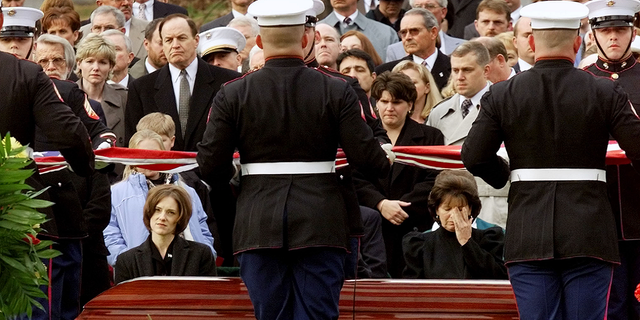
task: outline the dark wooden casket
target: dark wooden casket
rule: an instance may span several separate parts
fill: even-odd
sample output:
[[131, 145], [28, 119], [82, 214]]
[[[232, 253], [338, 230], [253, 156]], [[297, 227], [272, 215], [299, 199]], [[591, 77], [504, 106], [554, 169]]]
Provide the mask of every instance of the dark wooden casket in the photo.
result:
[[[350, 280], [345, 282], [340, 299], [340, 319], [518, 319], [514, 295], [508, 281], [460, 280]], [[84, 310], [78, 319], [151, 319], [155, 320], [168, 319], [254, 319], [253, 310], [246, 288], [240, 278], [202, 277], [146, 277], [132, 280], [111, 288], [85, 305]]]

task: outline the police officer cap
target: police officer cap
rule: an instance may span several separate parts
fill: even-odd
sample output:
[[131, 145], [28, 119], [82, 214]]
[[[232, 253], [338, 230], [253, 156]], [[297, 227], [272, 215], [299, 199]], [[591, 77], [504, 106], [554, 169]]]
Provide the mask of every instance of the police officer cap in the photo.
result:
[[527, 17], [531, 19], [531, 25], [532, 29], [578, 29], [580, 26], [580, 20], [588, 16], [589, 10], [585, 5], [576, 2], [568, 1], [543, 1], [530, 4], [521, 9], [521, 16]]
[[203, 58], [210, 54], [217, 52], [240, 52], [246, 47], [246, 40], [243, 34], [239, 31], [233, 28], [227, 27], [220, 27], [214, 29], [208, 30], [200, 34], [200, 39], [198, 48]]
[[589, 9], [589, 21], [593, 29], [612, 27], [633, 27], [634, 17], [636, 12], [640, 11], [640, 1], [636, 0], [596, 0], [586, 3], [586, 5]]
[[37, 9], [26, 7], [12, 7], [8, 8], [4, 7], [2, 11], [4, 19], [4, 23], [0, 32], [0, 37], [20, 37], [24, 38], [33, 37], [36, 29], [36, 22], [44, 16], [43, 12]]
[[306, 23], [306, 14], [314, 7], [313, 0], [260, 0], [252, 3], [248, 9], [248, 13], [257, 18], [259, 26], [285, 26], [302, 25]]

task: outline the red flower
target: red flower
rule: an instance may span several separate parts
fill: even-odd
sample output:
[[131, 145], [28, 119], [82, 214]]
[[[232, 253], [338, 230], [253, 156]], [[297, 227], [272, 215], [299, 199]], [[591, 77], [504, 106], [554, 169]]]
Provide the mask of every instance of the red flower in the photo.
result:
[[640, 284], [638, 284], [634, 293], [637, 300], [640, 301]]
[[[23, 238], [24, 241], [28, 243], [32, 242], [34, 246], [40, 243], [40, 240], [36, 238], [36, 237], [31, 234], [27, 234], [28, 238]], [[30, 240], [31, 238], [31, 242]]]

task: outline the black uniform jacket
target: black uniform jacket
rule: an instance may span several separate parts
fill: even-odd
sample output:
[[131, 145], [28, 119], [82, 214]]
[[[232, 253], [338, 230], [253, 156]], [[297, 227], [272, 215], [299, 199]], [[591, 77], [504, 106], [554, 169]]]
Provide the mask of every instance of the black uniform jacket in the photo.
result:
[[411, 232], [403, 238], [403, 248], [405, 261], [407, 266], [403, 273], [403, 278], [420, 279], [507, 279], [507, 271], [502, 259], [504, 243], [504, 233], [500, 227], [494, 227], [483, 230], [473, 228], [471, 237], [465, 245], [461, 246], [457, 239], [455, 232], [450, 232], [441, 227], [432, 232]]
[[[439, 90], [442, 90], [446, 85], [448, 81], [449, 77], [451, 73], [451, 69], [450, 58], [446, 55], [436, 48], [438, 54], [433, 67], [431, 73]], [[376, 74], [381, 74], [386, 71], [390, 71], [399, 63], [403, 61], [413, 61], [413, 55], [411, 54], [398, 60], [393, 61], [382, 64], [375, 69]]]
[[[346, 80], [355, 91], [359, 101], [362, 116], [372, 131], [375, 138], [382, 144], [391, 143], [380, 121], [376, 116], [371, 105], [369, 98], [361, 87], [356, 79], [342, 74], [338, 71], [324, 66], [319, 66], [315, 59], [306, 66], [317, 68], [315, 69], [326, 74]], [[356, 192], [352, 180], [352, 174], [353, 166], [349, 165], [335, 170], [342, 188], [343, 197], [347, 206], [350, 234], [352, 236], [360, 236], [364, 234], [364, 229]]]
[[[462, 159], [468, 170], [496, 188], [503, 187], [509, 178], [509, 166], [495, 154], [503, 141], [510, 158], [510, 169], [535, 168], [572, 168], [605, 169], [605, 157], [610, 134], [615, 138], [631, 160], [637, 164], [640, 159], [640, 121], [622, 88], [612, 81], [596, 77], [586, 71], [575, 69], [571, 60], [538, 60], [533, 68], [506, 81], [494, 84], [482, 99], [480, 112], [462, 148]], [[509, 195], [509, 213], [505, 246], [505, 262], [578, 257], [591, 257], [613, 262], [619, 261], [616, 237], [615, 223], [607, 196], [606, 184], [599, 181], [521, 181], [512, 183]]]
[[[176, 235], [173, 244], [173, 254], [171, 265], [171, 276], [216, 276], [216, 268], [214, 258], [210, 248], [203, 244], [186, 240]], [[154, 276], [154, 271], [151, 247], [153, 244], [150, 236], [139, 246], [131, 249], [119, 255], [114, 271], [115, 275], [115, 283], [146, 276]]]
[[[389, 271], [393, 277], [400, 277], [404, 264], [402, 256], [402, 237], [415, 228], [420, 231], [428, 230], [433, 222], [427, 208], [428, 196], [439, 171], [395, 163], [388, 175], [383, 178], [372, 180], [367, 180], [357, 171], [354, 175], [354, 180], [360, 204], [377, 210], [377, 204], [384, 199], [405, 201], [412, 204], [403, 208], [409, 216], [400, 226], [393, 225], [386, 219], [382, 220], [383, 236], [385, 242]], [[417, 146], [444, 145], [444, 136], [438, 129], [415, 122], [407, 116], [405, 123], [397, 140], [395, 146]]]
[[[263, 68], [226, 84], [221, 88], [213, 102], [210, 119], [197, 158], [203, 178], [213, 186], [228, 182], [231, 174], [229, 166], [235, 147], [239, 150], [242, 163], [335, 161], [338, 144], [343, 148], [349, 161], [368, 174], [378, 175], [387, 173], [389, 166], [384, 153], [361, 117], [357, 97], [345, 80], [329, 76], [305, 66], [303, 60], [295, 57], [269, 58]], [[347, 213], [339, 184], [334, 173], [321, 174], [246, 175], [242, 177], [234, 230], [234, 252], [262, 248], [301, 248], [311, 246], [347, 247]], [[282, 241], [286, 233], [287, 242]]]
[[125, 141], [127, 145], [131, 137], [136, 131], [136, 125], [141, 118], [149, 113], [160, 112], [170, 115], [174, 120], [176, 128], [174, 150], [181, 151], [195, 151], [197, 143], [201, 141], [206, 125], [207, 117], [212, 100], [222, 84], [239, 76], [239, 73], [215, 66], [210, 65], [198, 57], [198, 69], [191, 98], [187, 126], [184, 138], [182, 135], [181, 126], [168, 64], [156, 72], [144, 76], [132, 82], [129, 88], [127, 104], [125, 111]]
[[[607, 166], [607, 184], [609, 193], [609, 197], [614, 215], [616, 219], [618, 235], [619, 239], [626, 240], [640, 240], [640, 176], [631, 165], [621, 165], [619, 166]], [[631, 103], [636, 107], [640, 107], [640, 64], [638, 64], [635, 57], [632, 54], [629, 58], [621, 62], [606, 62], [600, 59], [585, 69], [597, 76], [605, 77], [613, 80], [620, 84], [629, 96]]]

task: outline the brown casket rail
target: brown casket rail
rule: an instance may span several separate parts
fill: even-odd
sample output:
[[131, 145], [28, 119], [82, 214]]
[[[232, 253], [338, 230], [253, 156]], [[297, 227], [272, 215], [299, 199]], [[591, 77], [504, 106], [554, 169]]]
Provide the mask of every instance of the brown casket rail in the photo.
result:
[[[340, 299], [340, 319], [518, 319], [514, 296], [509, 281], [460, 280], [350, 280], [345, 282]], [[119, 320], [136, 319], [144, 320], [193, 319], [254, 319], [252, 306], [246, 288], [240, 278], [202, 277], [144, 277], [122, 283], [106, 291], [85, 305], [84, 309], [78, 319], [115, 319]]]

